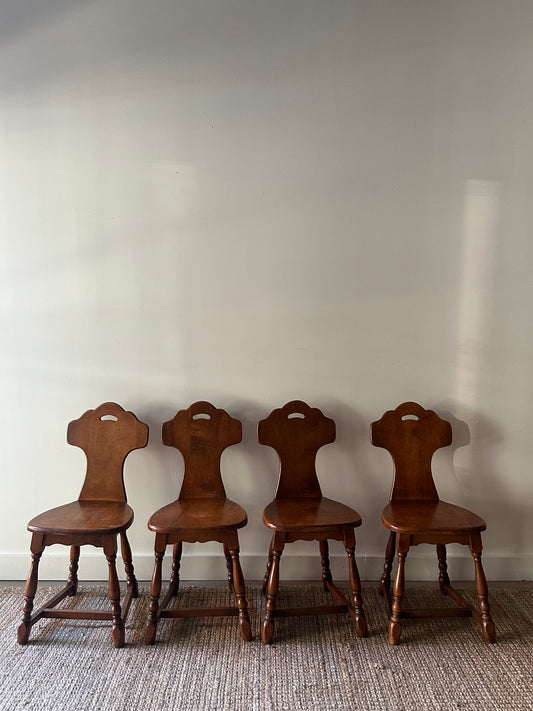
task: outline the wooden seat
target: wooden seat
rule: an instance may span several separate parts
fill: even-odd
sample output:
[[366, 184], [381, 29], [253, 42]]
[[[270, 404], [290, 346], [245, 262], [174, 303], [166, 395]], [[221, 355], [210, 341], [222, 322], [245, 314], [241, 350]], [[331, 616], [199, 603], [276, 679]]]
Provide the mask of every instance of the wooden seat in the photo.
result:
[[[263, 510], [263, 521], [273, 532], [262, 590], [266, 595], [266, 613], [262, 629], [262, 642], [267, 645], [272, 641], [275, 617], [340, 613], [349, 613], [354, 619], [358, 636], [366, 636], [367, 625], [363, 609], [360, 580], [355, 558], [355, 527], [361, 526], [361, 517], [356, 511], [341, 503], [323, 497], [316, 473], [315, 460], [317, 452], [322, 446], [335, 441], [335, 423], [316, 408], [311, 408], [306, 403], [296, 400], [273, 412], [257, 426], [259, 443], [273, 447], [279, 455], [280, 469], [276, 498]], [[296, 607], [279, 609], [275, 606], [279, 587], [279, 565], [284, 545], [298, 540], [318, 541], [322, 564], [322, 582], [325, 590], [329, 590], [341, 604], [303, 608]], [[348, 558], [351, 593], [350, 602], [332, 581], [328, 551], [328, 539], [343, 541]]]
[[[145, 635], [145, 643], [152, 644], [155, 640], [159, 618], [172, 618], [238, 615], [241, 636], [246, 641], [251, 640], [251, 630], [245, 593], [245, 585], [239, 559], [238, 529], [247, 525], [247, 515], [243, 508], [226, 497], [220, 470], [220, 459], [224, 449], [241, 441], [242, 435], [241, 423], [226, 412], [204, 401], [195, 403], [186, 410], [179, 411], [174, 418], [163, 425], [163, 443], [179, 450], [184, 458], [185, 470], [179, 498], [155, 512], [149, 519], [148, 526], [155, 534], [155, 564], [151, 587], [151, 598]], [[170, 600], [179, 594], [179, 573], [183, 542], [217, 541], [222, 543], [227, 565], [229, 586], [236, 599], [236, 607], [216, 608], [189, 608], [169, 607]], [[168, 544], [173, 544], [173, 565], [168, 591], [160, 605], [159, 600], [162, 584], [162, 562]]]
[[[469, 510], [440, 500], [432, 477], [431, 462], [435, 450], [452, 444], [452, 432], [450, 423], [440, 418], [434, 411], [426, 410], [415, 402], [405, 402], [394, 410], [386, 412], [381, 419], [371, 424], [371, 440], [374, 445], [389, 450], [394, 464], [394, 480], [390, 503], [382, 510], [382, 521], [390, 531], [385, 557], [384, 571], [380, 583], [380, 590], [385, 599], [389, 618], [389, 642], [397, 645], [402, 631], [401, 620], [405, 618], [440, 617], [472, 617], [481, 625], [484, 637], [489, 642], [495, 641], [495, 626], [490, 613], [487, 584], [481, 561], [482, 543], [480, 533], [486, 529], [485, 521]], [[410, 547], [421, 543], [435, 544], [437, 550], [440, 589], [457, 603], [458, 607], [432, 610], [403, 609], [406, 557]], [[476, 584], [480, 607], [479, 611], [468, 604], [451, 586], [447, 570], [446, 547], [447, 543], [458, 543], [469, 546], [474, 561]], [[393, 591], [391, 596], [391, 572], [396, 551], [398, 562]]]
[[[148, 427], [137, 419], [133, 413], [124, 411], [117, 403], [104, 403], [94, 410], [89, 410], [80, 418], [68, 424], [67, 442], [83, 449], [87, 458], [87, 469], [84, 483], [78, 500], [42, 513], [29, 522], [28, 529], [32, 534], [31, 546], [32, 562], [26, 586], [22, 620], [18, 629], [18, 642], [24, 645], [28, 640], [32, 626], [41, 618], [112, 620], [112, 639], [115, 647], [123, 647], [125, 639], [125, 622], [132, 599], [138, 596], [137, 582], [134, 573], [131, 551], [126, 532], [133, 520], [133, 511], [127, 503], [123, 477], [123, 467], [126, 456], [133, 450], [145, 447], [148, 439]], [[78, 563], [82, 544], [103, 548], [109, 567], [109, 594], [111, 605], [111, 612], [72, 609], [55, 609], [59, 602], [68, 596], [75, 596], [78, 586]], [[70, 546], [70, 573], [66, 586], [32, 614], [38, 582], [38, 565], [45, 547], [56, 543]], [[121, 550], [127, 577], [127, 590], [122, 606], [120, 600], [120, 587], [115, 564], [118, 534], [121, 540]]]

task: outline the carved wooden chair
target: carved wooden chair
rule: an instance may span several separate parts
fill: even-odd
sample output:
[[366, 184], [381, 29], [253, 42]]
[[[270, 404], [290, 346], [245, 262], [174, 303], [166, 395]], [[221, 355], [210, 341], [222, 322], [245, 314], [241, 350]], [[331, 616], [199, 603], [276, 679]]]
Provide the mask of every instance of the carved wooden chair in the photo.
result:
[[[175, 447], [181, 452], [185, 465], [183, 482], [178, 499], [154, 513], [149, 520], [148, 527], [155, 532], [155, 564], [151, 586], [151, 598], [145, 635], [146, 644], [154, 643], [159, 619], [213, 616], [238, 616], [241, 638], [246, 641], [251, 640], [251, 630], [245, 593], [245, 585], [239, 558], [238, 529], [247, 525], [247, 515], [242, 507], [227, 498], [221, 476], [220, 461], [223, 450], [242, 441], [242, 424], [222, 409], [217, 409], [210, 403], [202, 401], [193, 404], [186, 410], [179, 411], [174, 418], [163, 425], [162, 436], [164, 445]], [[227, 565], [229, 586], [236, 599], [236, 607], [212, 608], [189, 608], [169, 607], [172, 598], [179, 594], [179, 573], [183, 542], [217, 541], [222, 543]], [[168, 592], [159, 605], [162, 583], [162, 562], [168, 544], [173, 544], [173, 563]]]
[[[323, 497], [316, 473], [315, 462], [317, 452], [322, 446], [335, 441], [335, 422], [324, 416], [323, 412], [297, 400], [287, 403], [282, 409], [276, 409], [258, 425], [258, 441], [273, 448], [278, 452], [280, 464], [279, 479], [275, 498], [263, 511], [263, 521], [273, 532], [262, 590], [266, 595], [266, 613], [262, 629], [262, 642], [267, 645], [272, 641], [275, 617], [340, 613], [348, 613], [354, 618], [357, 634], [362, 637], [367, 634], [367, 625], [363, 609], [360, 580], [355, 558], [355, 528], [361, 525], [361, 517], [356, 511], [341, 503]], [[303, 608], [296, 607], [279, 609], [275, 606], [279, 587], [279, 572], [280, 560], [285, 544], [298, 540], [318, 541], [322, 564], [322, 582], [325, 590], [329, 590], [341, 604]], [[343, 541], [348, 558], [351, 593], [351, 602], [333, 582], [328, 555], [328, 539]]]
[[[380, 583], [380, 591], [384, 597], [389, 618], [389, 642], [394, 645], [398, 643], [402, 630], [401, 619], [408, 618], [441, 617], [473, 617], [481, 626], [484, 637], [489, 642], [495, 642], [495, 626], [490, 613], [487, 584], [481, 561], [482, 545], [480, 533], [486, 529], [485, 521], [469, 510], [440, 500], [432, 477], [431, 462], [435, 450], [452, 444], [452, 431], [450, 423], [440, 418], [434, 411], [426, 410], [415, 402], [405, 402], [393, 411], [387, 411], [380, 420], [371, 424], [371, 440], [374, 445], [388, 450], [394, 462], [394, 479], [390, 502], [382, 511], [382, 521], [390, 531], [385, 557], [384, 571]], [[438, 558], [440, 588], [442, 593], [449, 596], [457, 603], [458, 607], [439, 609], [414, 609], [406, 610], [402, 608], [405, 583], [405, 562], [410, 547], [422, 543], [435, 544]], [[451, 586], [447, 570], [446, 547], [447, 543], [458, 543], [469, 546], [474, 561], [476, 584], [480, 607], [480, 612], [468, 604]], [[397, 570], [391, 597], [391, 573], [396, 550], [398, 559]]]
[[[27, 528], [32, 534], [31, 547], [32, 561], [26, 586], [22, 620], [18, 629], [18, 643], [26, 644], [32, 627], [40, 618], [112, 620], [111, 634], [115, 647], [124, 647], [125, 635], [124, 625], [132, 599], [138, 596], [137, 582], [134, 573], [131, 551], [126, 532], [133, 520], [133, 511], [127, 503], [123, 475], [124, 459], [133, 450], [145, 447], [148, 439], [148, 427], [139, 421], [132, 412], [126, 412], [116, 403], [104, 403], [94, 410], [88, 410], [82, 417], [68, 424], [67, 442], [83, 449], [87, 458], [87, 469], [84, 483], [78, 500], [42, 513], [29, 522]], [[75, 596], [78, 586], [78, 563], [82, 544], [103, 548], [109, 567], [109, 596], [111, 603], [111, 612], [74, 609], [55, 609], [58, 603], [68, 596]], [[70, 573], [66, 586], [32, 614], [38, 582], [38, 565], [45, 547], [56, 543], [70, 546]], [[118, 534], [121, 540], [121, 550], [127, 577], [127, 589], [122, 607], [120, 600], [120, 587], [115, 564]]]

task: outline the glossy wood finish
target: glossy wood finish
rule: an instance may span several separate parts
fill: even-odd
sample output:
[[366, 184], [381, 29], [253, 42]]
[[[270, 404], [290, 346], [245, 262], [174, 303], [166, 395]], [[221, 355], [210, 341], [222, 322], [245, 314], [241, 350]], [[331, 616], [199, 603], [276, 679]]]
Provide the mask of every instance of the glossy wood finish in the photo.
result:
[[[33, 625], [42, 618], [112, 620], [111, 632], [114, 645], [121, 648], [125, 641], [124, 625], [132, 599], [139, 594], [135, 577], [130, 546], [126, 534], [133, 520], [133, 511], [126, 501], [123, 472], [125, 458], [132, 451], [146, 446], [148, 438], [148, 427], [137, 419], [133, 413], [124, 411], [117, 403], [104, 403], [94, 410], [90, 410], [68, 426], [67, 441], [71, 444], [82, 448], [86, 455], [87, 465], [85, 480], [78, 500], [42, 513], [29, 522], [28, 529], [32, 534], [31, 547], [32, 561], [26, 586], [22, 620], [17, 635], [20, 645], [27, 642]], [[65, 598], [76, 594], [78, 586], [78, 565], [81, 545], [89, 545], [102, 548], [108, 562], [111, 612], [55, 609], [58, 603]], [[38, 583], [38, 565], [45, 547], [54, 544], [70, 545], [70, 569], [66, 586], [37, 610], [32, 611]], [[127, 577], [127, 591], [121, 606], [120, 587], [116, 570], [117, 540], [119, 535], [121, 542], [121, 550]]]
[[[306, 403], [296, 400], [273, 412], [258, 424], [258, 439], [260, 443], [274, 448], [279, 455], [280, 469], [276, 497], [263, 511], [263, 521], [273, 532], [262, 589], [266, 595], [266, 613], [262, 628], [262, 640], [265, 645], [271, 643], [274, 630], [274, 618], [279, 617], [340, 613], [348, 613], [354, 618], [357, 635], [366, 636], [367, 625], [362, 603], [360, 579], [355, 559], [355, 528], [361, 525], [361, 517], [356, 511], [341, 503], [322, 496], [315, 465], [316, 455], [321, 446], [335, 441], [335, 423], [316, 408], [311, 408]], [[341, 604], [329, 606], [278, 608], [276, 602], [279, 589], [280, 559], [286, 544], [299, 540], [318, 541], [322, 565], [322, 584]], [[329, 563], [328, 540], [341, 540], [347, 552], [350, 581], [351, 601], [333, 583]]]
[[[241, 441], [241, 423], [226, 412], [202, 400], [177, 413], [173, 419], [163, 424], [163, 443], [181, 451], [185, 465], [184, 476], [179, 498], [155, 512], [148, 522], [149, 529], [155, 532], [155, 563], [151, 586], [151, 598], [145, 634], [146, 643], [151, 644], [155, 642], [157, 627], [160, 618], [219, 616], [238, 616], [241, 636], [245, 641], [251, 640], [251, 630], [245, 593], [245, 585], [239, 558], [238, 530], [247, 524], [247, 516], [243, 508], [226, 497], [220, 470], [220, 459], [225, 448]], [[228, 583], [236, 602], [236, 607], [216, 608], [183, 608], [169, 607], [170, 600], [179, 592], [179, 573], [183, 542], [202, 542], [217, 541], [222, 543], [228, 572]], [[160, 604], [162, 585], [162, 563], [168, 544], [173, 544], [173, 565], [168, 591]]]
[[[402, 631], [401, 620], [407, 618], [440, 617], [473, 617], [481, 626], [484, 637], [489, 642], [495, 642], [495, 626], [490, 613], [487, 584], [481, 561], [481, 532], [487, 528], [484, 520], [469, 510], [440, 500], [433, 480], [431, 461], [436, 450], [452, 443], [451, 425], [433, 411], [424, 409], [418, 403], [406, 402], [394, 410], [386, 412], [381, 419], [371, 424], [371, 442], [390, 451], [394, 465], [394, 478], [390, 501], [382, 511], [382, 521], [390, 531], [380, 589], [386, 603], [389, 620], [389, 642], [394, 645], [399, 642]], [[431, 610], [403, 610], [406, 560], [410, 547], [424, 543], [436, 545], [439, 574], [439, 585], [442, 593], [451, 597], [460, 607]], [[472, 608], [451, 586], [447, 570], [446, 547], [447, 543], [458, 543], [469, 546], [473, 558], [480, 609]], [[391, 575], [395, 553], [398, 561], [394, 584], [391, 592]]]

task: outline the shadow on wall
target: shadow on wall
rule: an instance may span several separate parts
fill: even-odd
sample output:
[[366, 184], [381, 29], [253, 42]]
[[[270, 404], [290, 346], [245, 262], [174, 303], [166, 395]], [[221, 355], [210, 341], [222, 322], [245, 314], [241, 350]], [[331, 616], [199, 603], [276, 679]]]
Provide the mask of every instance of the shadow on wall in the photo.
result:
[[[523, 549], [526, 541], [526, 524], [530, 516], [530, 507], [510, 500], [507, 487], [498, 468], [498, 451], [504, 437], [495, 422], [480, 412], [452, 402], [444, 402], [435, 408], [440, 416], [452, 423], [453, 437], [452, 444], [443, 450], [435, 470], [436, 485], [442, 498], [450, 497], [451, 501], [472, 510], [485, 519], [488, 529], [483, 535], [485, 551], [490, 554], [491, 541], [497, 542], [498, 549], [511, 553]], [[439, 472], [443, 475], [447, 471], [447, 483], [439, 487]], [[460, 409], [465, 416], [465, 421], [456, 417], [453, 412]], [[509, 565], [508, 578], [513, 579], [512, 561]], [[498, 510], [498, 516], [487, 517], [487, 512]], [[466, 447], [466, 451], [459, 451]]]
[[[470, 509], [486, 519], [488, 528], [483, 538], [486, 552], [490, 554], [493, 540], [499, 550], [516, 551], [524, 544], [526, 530], [517, 528], [527, 520], [525, 507], [506, 502], [507, 492], [497, 468], [497, 453], [502, 436], [494, 421], [471, 409], [462, 420], [453, 413], [465, 413], [464, 406], [450, 400], [436, 404], [420, 403], [451, 423], [453, 432], [452, 445], [437, 451], [432, 462], [435, 481], [440, 498]], [[380, 521], [381, 508], [388, 502], [393, 476], [390, 454], [372, 447], [369, 436], [369, 420], [344, 402], [335, 400], [309, 402], [310, 406], [317, 407], [336, 422], [336, 441], [319, 450], [316, 464], [323, 495], [340, 501], [356, 509], [363, 518], [363, 526], [356, 532], [360, 559], [366, 555], [382, 558], [388, 534]], [[279, 470], [278, 455], [272, 448], [259, 445], [257, 438], [257, 423], [269, 415], [271, 409], [285, 405], [281, 401], [273, 406], [246, 399], [212, 402], [243, 422], [242, 443], [226, 449], [222, 456], [222, 475], [228, 497], [240, 503], [248, 513], [249, 527], [240, 547], [245, 554], [262, 555], [269, 545], [270, 533], [262, 524], [262, 511], [275, 495]], [[139, 453], [136, 466], [128, 469], [128, 491], [132, 492], [132, 503], [135, 509], [135, 491], [143, 491], [141, 506], [153, 511], [178, 497], [183, 474], [183, 461], [179, 453], [161, 443], [161, 425], [179, 410], [189, 407], [198, 397], [189, 401], [156, 404], [141, 413], [141, 417], [150, 427], [150, 446]], [[332, 554], [342, 556], [344, 552], [340, 543], [332, 542]], [[496, 518], [485, 515], [499, 507], [502, 513]], [[148, 472], [150, 487], [145, 487]], [[361, 559], [361, 572], [364, 576], [364, 565]], [[513, 571], [509, 569], [508, 577], [513, 578]], [[297, 399], [297, 394], [285, 400]]]

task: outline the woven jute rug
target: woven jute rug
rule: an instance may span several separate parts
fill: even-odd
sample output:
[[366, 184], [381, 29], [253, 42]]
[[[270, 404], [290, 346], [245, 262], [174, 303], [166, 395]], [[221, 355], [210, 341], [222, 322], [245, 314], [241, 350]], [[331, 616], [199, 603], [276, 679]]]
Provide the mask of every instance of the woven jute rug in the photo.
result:
[[[364, 602], [369, 625], [369, 638], [357, 638], [351, 619], [344, 615], [277, 619], [273, 645], [262, 646], [258, 633], [265, 603], [257, 585], [247, 588], [255, 640], [247, 643], [241, 641], [235, 618], [161, 619], [155, 646], [144, 646], [143, 631], [148, 605], [148, 585], [142, 585], [140, 598], [133, 602], [127, 625], [126, 648], [114, 649], [107, 622], [41, 620], [35, 626], [27, 646], [17, 645], [16, 634], [23, 594], [20, 588], [0, 588], [0, 710], [12, 711], [135, 710], [179, 709], [185, 711], [217, 710], [292, 711], [364, 709], [386, 711], [533, 709], [533, 589], [491, 589], [491, 604], [497, 628], [497, 644], [490, 645], [483, 641], [478, 625], [469, 619], [406, 621], [401, 645], [389, 646], [384, 606], [374, 587], [364, 586]], [[182, 587], [179, 604], [194, 606], [232, 604], [227, 588]], [[321, 587], [284, 586], [279, 603], [306, 606], [325, 600]], [[70, 604], [107, 610], [105, 586], [82, 588]], [[443, 605], [441, 593], [427, 588], [409, 589], [409, 600], [416, 606]], [[37, 605], [51, 589], [38, 591]], [[464, 596], [474, 599], [470, 590]]]

